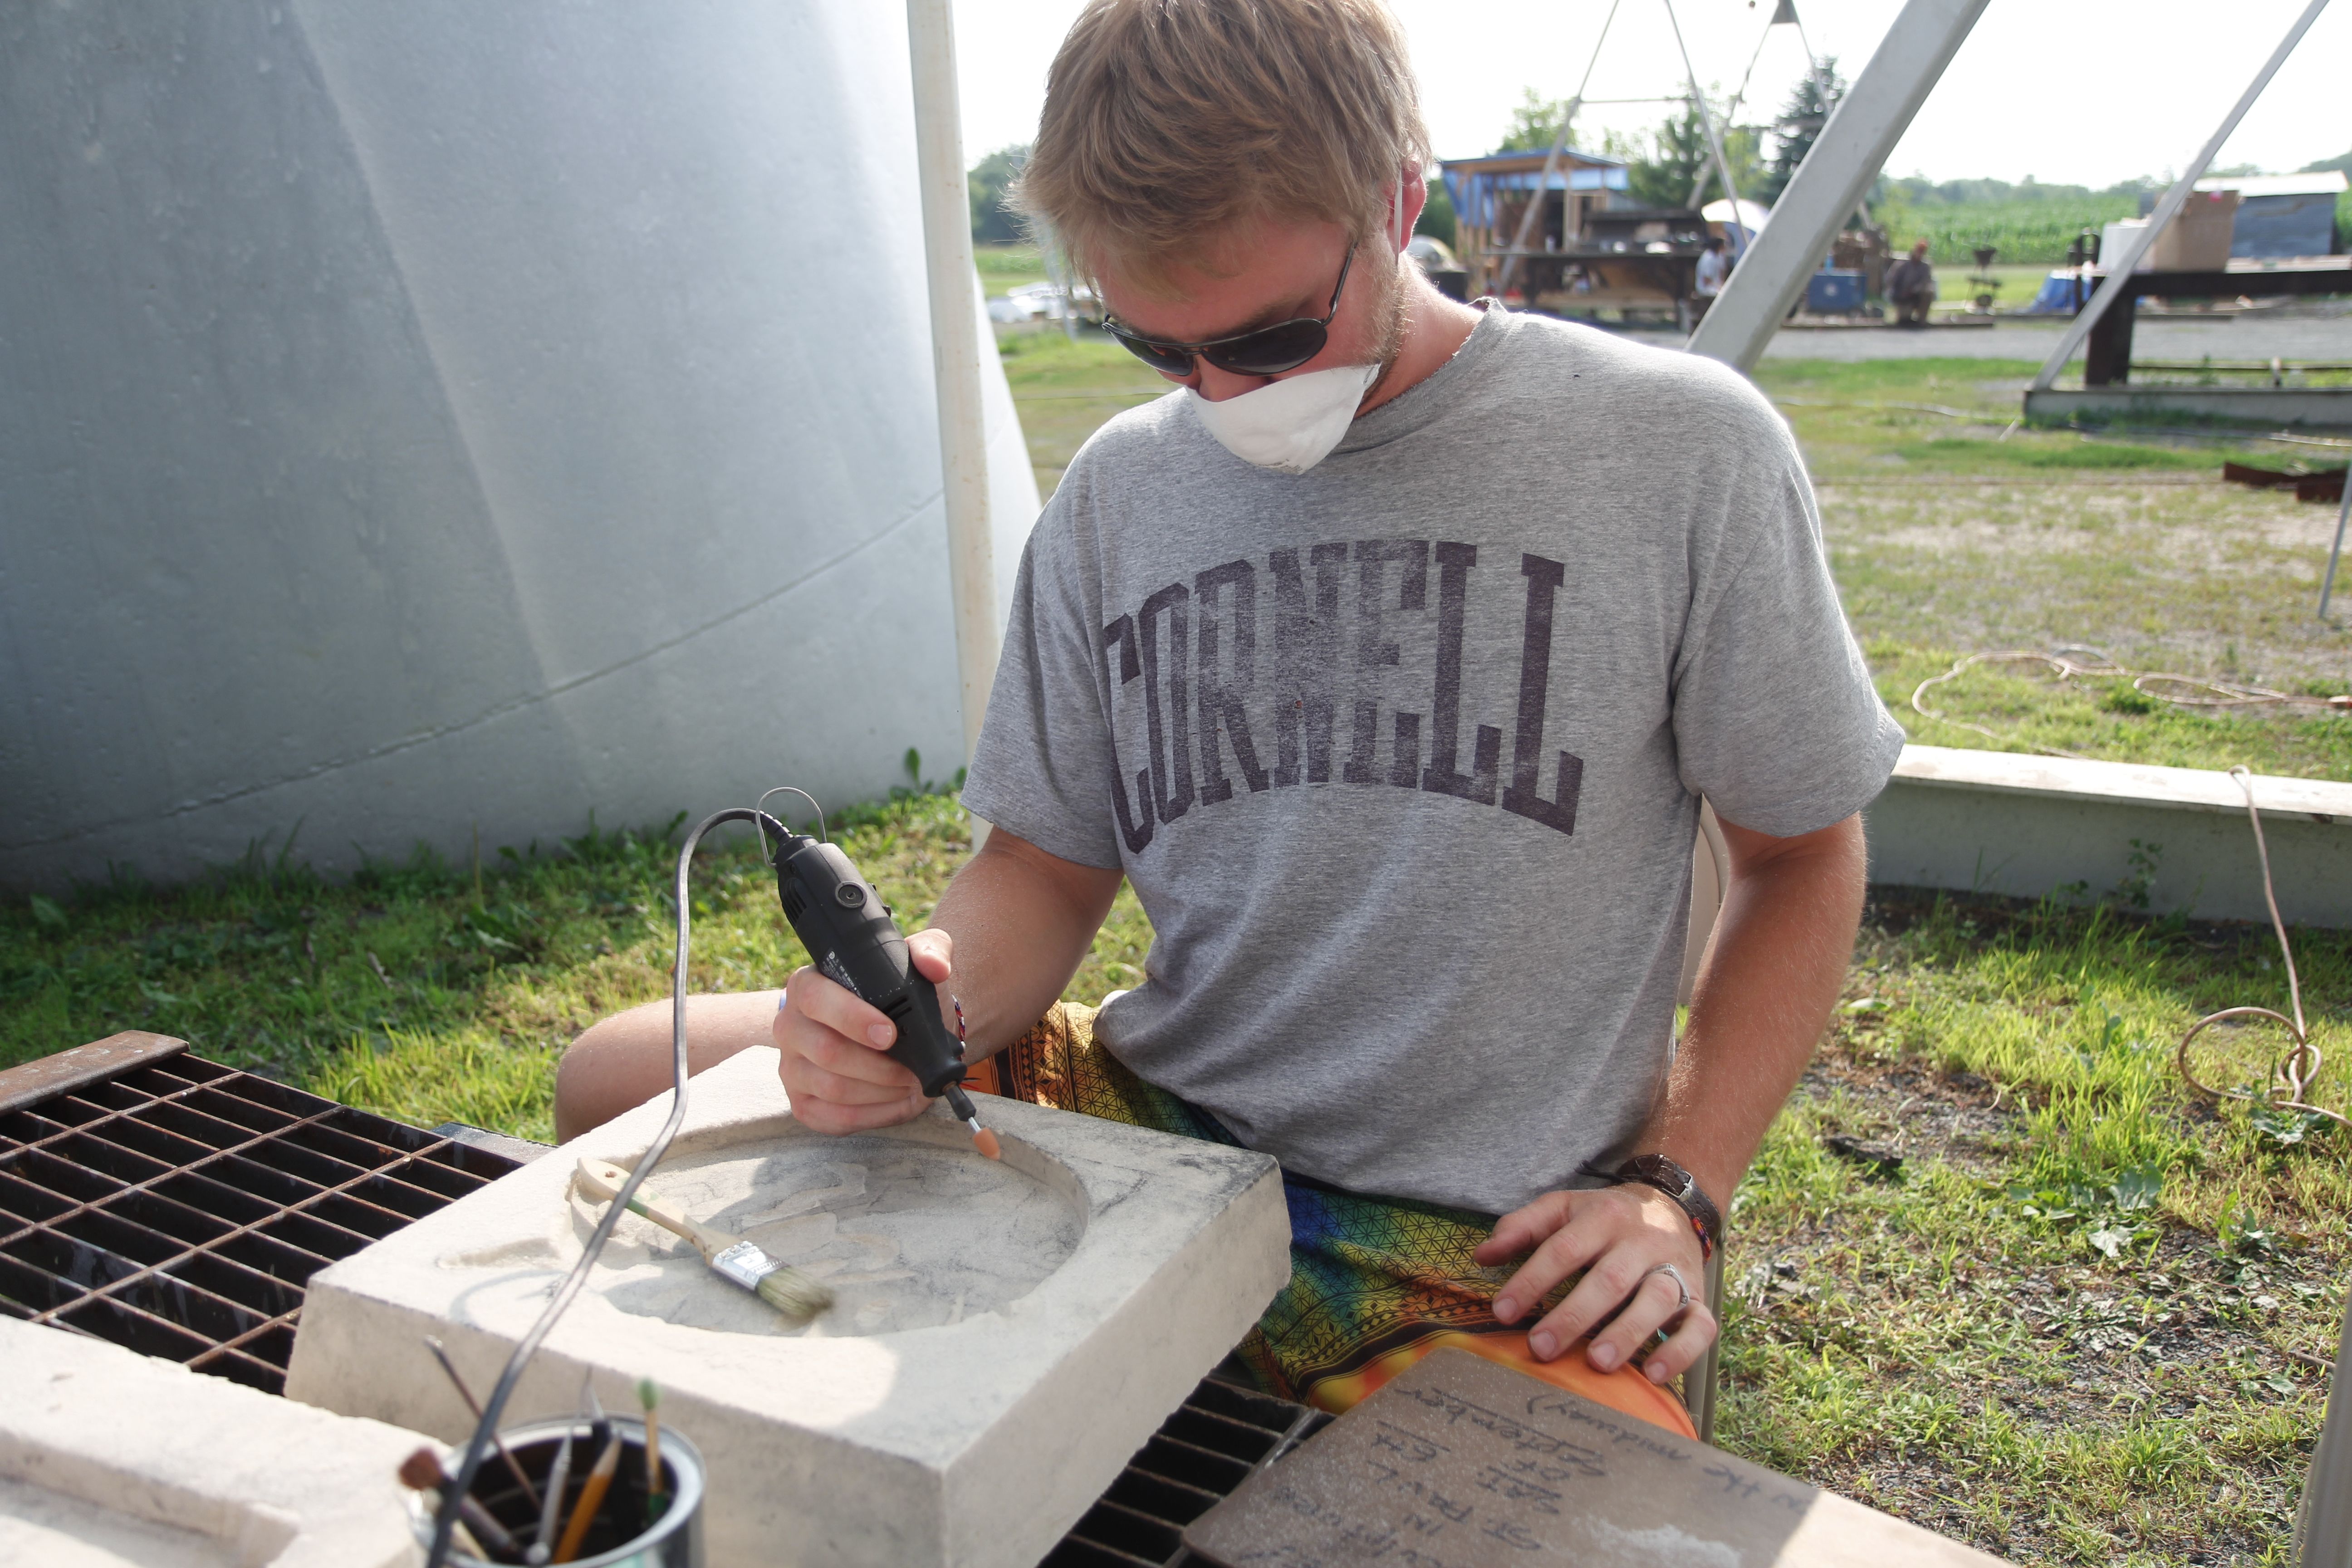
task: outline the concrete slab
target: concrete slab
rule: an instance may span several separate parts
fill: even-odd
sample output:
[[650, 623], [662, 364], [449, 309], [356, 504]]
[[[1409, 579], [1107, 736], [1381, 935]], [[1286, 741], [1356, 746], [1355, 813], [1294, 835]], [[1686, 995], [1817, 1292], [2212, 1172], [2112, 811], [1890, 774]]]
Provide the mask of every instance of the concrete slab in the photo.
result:
[[341, 1417], [59, 1329], [0, 1319], [0, 1562], [66, 1568], [411, 1568], [424, 1557], [414, 1542], [395, 1467], [423, 1441], [418, 1435], [374, 1421]]
[[[1871, 879], [1875, 882], [2036, 897], [2080, 887], [2086, 897], [2109, 897], [2120, 884], [2144, 878], [2150, 912], [2181, 911], [2208, 920], [2268, 920], [2255, 845], [2239, 786], [2225, 773], [1907, 744], [1886, 790], [1866, 811]], [[2352, 928], [2352, 784], [2258, 775], [2253, 779], [2282, 915], [2292, 924]]]
[[[1165, 1415], [1246, 1331], [1289, 1275], [1287, 1219], [1277, 1168], [1268, 1157], [1010, 1101], [982, 1101], [1007, 1154], [1001, 1165], [973, 1154], [961, 1125], [940, 1115], [856, 1139], [824, 1139], [792, 1121], [772, 1049], [748, 1051], [694, 1080], [686, 1130], [650, 1186], [662, 1196], [833, 1284], [837, 1304], [813, 1324], [796, 1328], [709, 1271], [684, 1242], [627, 1217], [579, 1300], [538, 1355], [510, 1409], [514, 1421], [572, 1411], [584, 1371], [608, 1409], [633, 1409], [638, 1376], [661, 1383], [663, 1416], [699, 1445], [711, 1470], [706, 1535], [713, 1562], [1003, 1566], [1034, 1563], [1076, 1521]], [[471, 1423], [420, 1342], [438, 1333], [469, 1380], [484, 1389], [580, 1249], [597, 1211], [572, 1193], [580, 1156], [632, 1163], [668, 1114], [667, 1095], [314, 1277], [289, 1372], [289, 1396], [462, 1440]]]
[[2061, 424], [2082, 416], [2096, 419], [2136, 418], [2212, 419], [2268, 428], [2290, 427], [2313, 431], [2352, 431], [2352, 387], [2273, 387], [2124, 384], [2090, 388], [2027, 391], [2023, 409], [2029, 420]]
[[[2230, 316], [2138, 317], [2135, 331], [2135, 357], [2149, 361], [2198, 360], [2209, 355], [2217, 360], [2333, 360], [2352, 356], [2352, 318], [2336, 300], [2275, 310]], [[1853, 361], [1932, 357], [1986, 358], [2039, 363], [2059, 343], [2065, 322], [2047, 318], [1999, 318], [1991, 330], [1917, 331], [1894, 328], [1837, 331], [1781, 331], [1768, 345], [1763, 358]], [[1681, 333], [1636, 331], [1625, 335], [1679, 350], [1686, 341]]]

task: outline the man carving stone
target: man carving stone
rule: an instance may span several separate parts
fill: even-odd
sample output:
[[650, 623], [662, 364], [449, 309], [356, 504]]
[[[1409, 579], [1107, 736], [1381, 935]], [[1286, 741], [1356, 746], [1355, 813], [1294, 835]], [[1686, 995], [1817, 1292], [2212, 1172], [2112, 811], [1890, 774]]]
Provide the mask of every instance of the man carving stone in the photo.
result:
[[[1175, 390], [1105, 425], [1076, 458], [1026, 547], [999, 675], [963, 802], [995, 829], [911, 942], [923, 970], [962, 1003], [973, 1051], [1002, 1092], [1274, 1152], [1286, 1172], [1296, 1272], [1242, 1351], [1271, 1390], [1340, 1409], [1439, 1344], [1457, 1344], [1687, 1433], [1689, 1420], [1665, 1387], [1716, 1336], [1698, 1286], [1720, 1214], [1827, 1019], [1849, 957], [1864, 886], [1860, 809], [1882, 787], [1901, 745], [1841, 615], [1801, 459], [1768, 401], [1727, 368], [1554, 321], [1445, 300], [1402, 254], [1424, 199], [1425, 138], [1397, 26], [1375, 0], [1095, 0], [1060, 50], [1022, 196], [1097, 284], [1114, 331]], [[775, 995], [695, 999], [695, 1065], [773, 1038], [798, 1118], [826, 1133], [887, 1126], [926, 1109], [879, 1014], [806, 969]], [[667, 1004], [598, 1024], [563, 1064], [558, 1121], [576, 1131], [667, 1088]], [[1678, 1050], [1673, 1036], [1699, 797], [1712, 798], [1731, 849], [1727, 900]], [[1057, 1002], [1125, 877], [1156, 931], [1144, 982], [1095, 1011]]]

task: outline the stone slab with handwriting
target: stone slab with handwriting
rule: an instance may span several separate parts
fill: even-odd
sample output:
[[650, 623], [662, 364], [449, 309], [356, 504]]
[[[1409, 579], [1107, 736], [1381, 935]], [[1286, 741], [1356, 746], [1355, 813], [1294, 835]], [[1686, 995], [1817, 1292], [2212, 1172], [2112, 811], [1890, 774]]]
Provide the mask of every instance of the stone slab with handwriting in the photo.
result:
[[1491, 1568], [1495, 1564], [1619, 1568], [1992, 1568], [2000, 1560], [1455, 1349], [1432, 1354], [1193, 1522], [1183, 1537], [1192, 1550], [1232, 1568], [1328, 1568], [1377, 1563], [1388, 1568]]

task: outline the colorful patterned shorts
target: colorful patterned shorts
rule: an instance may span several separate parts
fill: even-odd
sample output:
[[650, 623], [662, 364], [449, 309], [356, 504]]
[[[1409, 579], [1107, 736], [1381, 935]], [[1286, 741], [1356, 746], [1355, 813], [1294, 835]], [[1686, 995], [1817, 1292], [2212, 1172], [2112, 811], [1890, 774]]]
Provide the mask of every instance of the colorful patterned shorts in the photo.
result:
[[[1438, 1347], [1454, 1345], [1680, 1434], [1696, 1436], [1682, 1402], [1632, 1366], [1603, 1374], [1589, 1366], [1580, 1345], [1546, 1363], [1528, 1352], [1525, 1331], [1496, 1323], [1490, 1302], [1509, 1269], [1477, 1265], [1471, 1254], [1493, 1229], [1494, 1216], [1409, 1200], [1362, 1196], [1286, 1173], [1285, 1188], [1292, 1231], [1293, 1276], [1239, 1348], [1239, 1354], [1265, 1391], [1335, 1412], [1343, 1411]], [[1229, 1145], [1238, 1142], [1214, 1117], [1142, 1079], [1094, 1042], [1094, 1008], [1057, 1003], [1036, 1026], [976, 1070], [969, 1087], [1058, 1109]]]

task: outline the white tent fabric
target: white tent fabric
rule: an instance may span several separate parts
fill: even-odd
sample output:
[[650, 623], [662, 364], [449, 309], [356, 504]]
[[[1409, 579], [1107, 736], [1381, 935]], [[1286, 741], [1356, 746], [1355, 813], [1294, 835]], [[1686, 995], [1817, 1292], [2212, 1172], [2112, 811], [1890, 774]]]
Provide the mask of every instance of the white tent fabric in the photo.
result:
[[[1738, 204], [1737, 211], [1739, 223], [1752, 233], [1760, 232], [1769, 221], [1770, 210], [1760, 203], [1743, 198]], [[1728, 198], [1719, 198], [1702, 206], [1701, 215], [1709, 224], [1728, 224], [1734, 219], [1735, 207]]]
[[[943, 777], [961, 750], [903, 16], [851, 0], [701, 9], [545, 0], [486, 8], [459, 0], [226, 0], [152, 10], [16, 8], [0, 24], [0, 887], [54, 887], [124, 864], [169, 879], [295, 832], [296, 854], [331, 872], [426, 841], [449, 854], [507, 844], [746, 802], [780, 781], [844, 803], [894, 784], [909, 744]], [[991, 353], [988, 410], [1003, 598], [1037, 500], [1013, 403]]]

